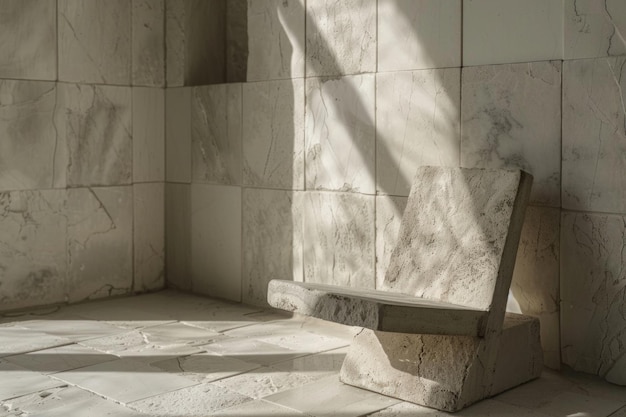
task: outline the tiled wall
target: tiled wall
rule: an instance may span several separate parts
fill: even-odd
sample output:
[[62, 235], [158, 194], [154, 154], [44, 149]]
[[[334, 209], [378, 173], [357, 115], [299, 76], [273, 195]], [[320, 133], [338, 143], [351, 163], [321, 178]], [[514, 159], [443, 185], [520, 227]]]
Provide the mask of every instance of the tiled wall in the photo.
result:
[[168, 185], [168, 280], [183, 288], [256, 304], [265, 304], [267, 281], [278, 278], [374, 287], [383, 277], [416, 167], [425, 164], [474, 167], [520, 167], [534, 174], [535, 181], [519, 251], [511, 295], [510, 308], [540, 317], [547, 365], [558, 368], [559, 362], [624, 383], [626, 376], [625, 262], [626, 196], [625, 55], [626, 7], [611, 0], [294, 0], [249, 0], [226, 11], [247, 26], [247, 39], [228, 39], [229, 56], [246, 57], [247, 83], [168, 89], [168, 181], [177, 183]]
[[67, 302], [156, 289], [164, 287], [164, 63], [163, 32], [164, 2], [151, 0], [0, 0], [0, 205], [0, 310], [52, 303]]
[[166, 237], [167, 285], [254, 304], [265, 304], [267, 281], [279, 278], [375, 287], [382, 280], [416, 166], [423, 165], [521, 167], [534, 174], [535, 184], [519, 250], [510, 307], [540, 317], [547, 365], [558, 368], [560, 362], [617, 382], [626, 382], [626, 277], [624, 272], [626, 239], [626, 124], [625, 120], [626, 6], [613, 0], [169, 0], [0, 0], [0, 245], [0, 299], [7, 308], [145, 290], [163, 286], [163, 233]]

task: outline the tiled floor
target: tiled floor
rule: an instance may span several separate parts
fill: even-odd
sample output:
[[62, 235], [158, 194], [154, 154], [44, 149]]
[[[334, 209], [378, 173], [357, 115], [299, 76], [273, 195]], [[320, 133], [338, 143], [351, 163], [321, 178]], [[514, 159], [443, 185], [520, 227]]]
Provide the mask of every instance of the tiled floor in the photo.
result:
[[[0, 323], [0, 416], [153, 416], [180, 417], [203, 416], [376, 416], [380, 417], [417, 416], [441, 417], [449, 414], [406, 403], [370, 392], [341, 384], [337, 375], [348, 345], [356, 329], [304, 318], [291, 318], [269, 311], [168, 291], [137, 297], [96, 302], [57, 309], [40, 310], [1, 318]], [[461, 411], [454, 416], [516, 416], [626, 417], [626, 388], [609, 385], [593, 377], [570, 372], [558, 373], [546, 370], [541, 378]]]

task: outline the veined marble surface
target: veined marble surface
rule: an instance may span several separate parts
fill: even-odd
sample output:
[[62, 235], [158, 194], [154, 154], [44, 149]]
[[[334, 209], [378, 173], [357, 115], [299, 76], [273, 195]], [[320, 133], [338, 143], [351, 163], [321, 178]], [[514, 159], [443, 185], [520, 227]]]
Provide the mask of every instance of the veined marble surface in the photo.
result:
[[248, 47], [247, 74], [247, 81], [295, 78], [304, 77], [304, 64], [305, 12], [304, 0], [248, 0], [247, 15]]
[[563, 159], [562, 164], [563, 174], [562, 199], [564, 208], [580, 210], [619, 213], [626, 213], [626, 134], [626, 57], [611, 57], [598, 59], [565, 61], [563, 75]]
[[165, 38], [165, 48], [167, 52], [165, 59], [166, 69], [166, 85], [169, 87], [179, 87], [185, 85], [185, 59], [186, 55], [185, 40], [185, 0], [167, 0], [165, 3], [165, 31], [167, 35]]
[[123, 187], [74, 188], [67, 191], [68, 283], [69, 301], [71, 302], [129, 293], [132, 289], [133, 261], [132, 247], [133, 243], [133, 209], [132, 186]]
[[134, 214], [133, 231], [134, 267], [133, 290], [140, 292], [160, 289], [164, 287], [165, 279], [164, 263], [165, 259], [165, 205], [164, 183], [133, 184], [133, 210]]
[[373, 74], [367, 74], [335, 78], [309, 78], [306, 82], [306, 114], [305, 118], [306, 134], [306, 188], [310, 190], [325, 190], [348, 191], [375, 194], [375, 176], [374, 172], [375, 158], [375, 125], [374, 121], [375, 91], [375, 78]]
[[564, 59], [590, 58], [597, 57], [622, 55], [626, 53], [626, 3], [619, 0], [564, 0]]
[[304, 199], [304, 244], [303, 248], [304, 270], [304, 282], [310, 282], [370, 288], [375, 286], [374, 197], [353, 193], [321, 192], [307, 192]]
[[461, 50], [462, 4], [461, 0], [378, 0], [378, 71], [389, 71], [452, 67], [461, 67]]
[[242, 157], [242, 84], [220, 84], [192, 88], [192, 95], [191, 129], [192, 135], [192, 182], [212, 183], [226, 185], [240, 185], [242, 173], [241, 161]]
[[58, 97], [55, 119], [58, 134], [67, 144], [68, 151], [67, 182], [69, 186], [114, 185], [130, 184], [132, 180], [132, 154], [131, 87], [101, 86], [59, 83], [57, 87]]
[[303, 281], [302, 240], [302, 203], [304, 196], [301, 192], [244, 188], [243, 193], [243, 260], [242, 301], [254, 305], [267, 305], [267, 285], [271, 279], [281, 279]]
[[300, 190], [304, 188], [304, 83], [303, 79], [246, 83], [243, 86], [243, 185]]
[[380, 73], [376, 75], [376, 114], [377, 140], [376, 159], [377, 191], [381, 194], [408, 196], [416, 170], [421, 165], [458, 166], [460, 162], [460, 69], [444, 69], [442, 70], [427, 70]]
[[538, 317], [540, 321], [541, 341], [544, 353], [544, 365], [554, 369], [560, 369], [560, 335], [559, 326], [560, 294], [559, 290], [560, 276], [559, 260], [560, 250], [560, 212], [559, 208], [537, 207], [529, 206], [526, 210], [524, 224], [518, 248], [516, 262], [511, 287], [511, 293], [519, 307], [519, 311], [512, 311]]
[[166, 0], [132, 0], [132, 85], [155, 86], [165, 86], [165, 6]]
[[463, 3], [463, 66], [552, 60], [563, 59], [563, 0], [470, 0]]
[[191, 187], [191, 266], [192, 288], [193, 292], [236, 301], [241, 301], [242, 236], [241, 238], [241, 187], [200, 184], [193, 183]]
[[165, 90], [160, 88], [134, 87], [132, 91], [132, 127], [133, 161], [132, 174], [134, 183], [143, 182], [165, 181]]
[[228, 0], [226, 15], [226, 72], [227, 82], [245, 82], [247, 79], [247, 65], [249, 52], [248, 25], [248, 0]]
[[65, 187], [66, 169], [64, 138], [57, 135], [54, 117], [57, 93], [55, 84], [51, 82], [0, 80], [0, 161], [0, 190], [16, 190], [61, 188]]
[[559, 207], [560, 203], [561, 136], [561, 70], [559, 62], [537, 62], [524, 64], [494, 65], [462, 68], [462, 90], [461, 165], [465, 167], [504, 168], [520, 168], [532, 174], [534, 178], [531, 196], [531, 204]]
[[562, 217], [561, 235], [562, 259], [562, 280], [561, 287], [562, 309], [562, 361], [577, 370], [597, 374], [606, 377], [609, 381], [626, 385], [626, 370], [623, 359], [626, 354], [626, 320], [624, 316], [624, 300], [626, 296], [626, 277], [624, 273], [624, 255], [626, 251], [626, 218], [622, 216], [563, 212]]
[[32, 305], [34, 299], [40, 304], [61, 302], [65, 300], [67, 264], [66, 240], [67, 232], [67, 217], [64, 211], [66, 190], [47, 190], [41, 191], [0, 192], [0, 274], [2, 278], [0, 288], [0, 299], [3, 309], [9, 309], [25, 307]]
[[57, 79], [57, 42], [56, 31], [57, 27], [56, 0], [3, 0], [1, 5], [2, 13], [0, 13], [0, 48], [0, 78], [49, 80], [53, 81]]
[[319, 0], [307, 2], [306, 8], [306, 76], [334, 76], [376, 71], [376, 2], [369, 0], [349, 0], [338, 2], [334, 0]]
[[125, 85], [131, 85], [131, 2], [127, 0], [58, 0], [59, 79], [63, 81]]

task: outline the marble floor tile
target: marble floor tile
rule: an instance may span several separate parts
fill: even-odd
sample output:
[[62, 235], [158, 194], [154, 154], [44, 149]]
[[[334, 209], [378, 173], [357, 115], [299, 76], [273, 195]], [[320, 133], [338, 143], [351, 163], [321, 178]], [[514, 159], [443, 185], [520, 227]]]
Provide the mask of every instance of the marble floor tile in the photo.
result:
[[16, 364], [26, 369], [44, 374], [50, 374], [80, 368], [105, 362], [119, 359], [117, 356], [106, 354], [90, 348], [74, 344], [48, 349], [40, 350], [20, 355], [11, 356], [4, 358], [9, 362]]
[[66, 338], [52, 335], [37, 331], [35, 331], [21, 327], [0, 327], [0, 357], [13, 355], [35, 351], [42, 349], [72, 344], [72, 341]]
[[315, 380], [336, 374], [340, 371], [344, 360], [347, 353], [348, 347], [347, 347], [327, 351], [312, 355], [305, 356], [279, 363], [272, 366], [272, 368], [278, 370], [306, 376], [311, 380]]
[[20, 326], [24, 327], [28, 329], [45, 333], [51, 335], [65, 338], [75, 342], [103, 337], [127, 332], [129, 330], [96, 320], [88, 320], [83, 317], [76, 315], [66, 315], [57, 318], [38, 320], [27, 320], [20, 322]]
[[239, 338], [236, 337], [224, 339], [203, 347], [206, 351], [211, 352], [250, 363], [267, 366], [298, 357], [307, 354], [302, 352], [297, 352], [290, 349], [257, 340], [246, 338]]
[[620, 402], [597, 397], [585, 396], [572, 392], [565, 392], [553, 397], [547, 404], [544, 404], [536, 410], [547, 415], [558, 417], [561, 416], [584, 415], [593, 416], [609, 416], [620, 408], [626, 405], [626, 397]]
[[170, 373], [177, 374], [199, 383], [216, 381], [256, 369], [260, 367], [260, 365], [211, 352], [202, 352], [197, 354], [181, 357], [177, 357], [152, 363], [151, 365]]
[[88, 391], [76, 387], [64, 385], [66, 386], [56, 388], [48, 389], [44, 391], [20, 397], [6, 402], [12, 409], [20, 413], [19, 415], [53, 417], [64, 417], [68, 416], [77, 417], [105, 416], [118, 417], [139, 417], [140, 414], [128, 408], [114, 402], [105, 399]]
[[[339, 380], [337, 376], [331, 376], [306, 385], [266, 397], [264, 400], [318, 416], [336, 416], [340, 415], [343, 417], [360, 416], [383, 409], [400, 402], [400, 401], [371, 392], [343, 384]], [[310, 395], [313, 391], [317, 395]]]
[[254, 400], [235, 406], [220, 410], [210, 414], [211, 416], [220, 417], [251, 417], [255, 416], [272, 417], [284, 417], [311, 416], [308, 414], [303, 414], [298, 411], [262, 400]]
[[281, 370], [274, 367], [261, 367], [251, 371], [235, 376], [220, 380], [214, 383], [217, 385], [250, 397], [256, 399], [260, 399], [273, 394], [302, 386], [314, 381], [315, 379], [304, 373]]
[[45, 375], [27, 370], [19, 366], [8, 362], [4, 360], [0, 360], [0, 375], [3, 375], [0, 379], [0, 402], [17, 397], [41, 391], [64, 385], [64, 382], [53, 379]]
[[[196, 345], [208, 344], [221, 337], [220, 335], [207, 330], [178, 323], [166, 325], [144, 328], [117, 335], [79, 342], [81, 345], [118, 356], [148, 363], [166, 359], [170, 357], [184, 356], [200, 352], [204, 349]], [[178, 331], [181, 337], [175, 336]]]
[[53, 376], [58, 379], [88, 390], [110, 399], [124, 403], [131, 402], [198, 384], [193, 381], [180, 376], [166, 373], [159, 369], [144, 363], [130, 359], [119, 359], [119, 360], [107, 362], [56, 374]]
[[201, 384], [181, 389], [138, 401], [130, 403], [129, 406], [134, 409], [154, 417], [189, 416], [201, 416], [211, 412], [245, 403], [252, 400], [251, 398], [229, 390], [214, 384], [209, 383], [207, 384]]

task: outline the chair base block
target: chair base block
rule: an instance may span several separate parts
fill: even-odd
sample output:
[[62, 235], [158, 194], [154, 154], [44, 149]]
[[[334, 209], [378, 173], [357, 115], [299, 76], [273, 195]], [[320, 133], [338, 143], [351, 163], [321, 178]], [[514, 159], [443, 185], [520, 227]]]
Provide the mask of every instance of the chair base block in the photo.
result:
[[490, 397], [540, 376], [543, 366], [543, 356], [540, 342], [538, 318], [514, 314], [506, 314], [501, 336], [494, 342], [499, 344], [495, 364], [495, 373], [484, 369], [478, 353], [484, 346], [485, 339], [467, 336], [419, 335], [383, 332], [365, 329], [356, 335], [341, 370], [340, 377], [344, 383], [431, 408], [452, 412], [457, 411], [483, 399]]

